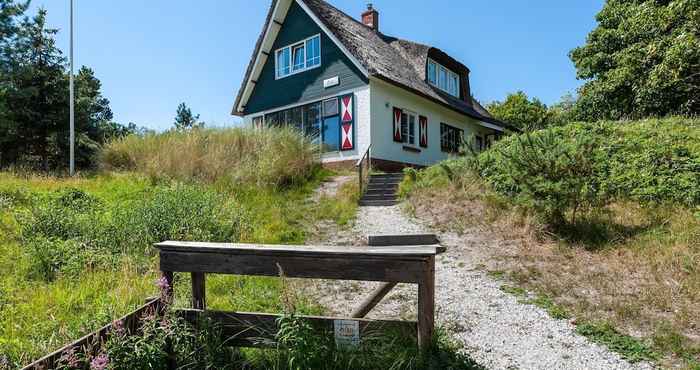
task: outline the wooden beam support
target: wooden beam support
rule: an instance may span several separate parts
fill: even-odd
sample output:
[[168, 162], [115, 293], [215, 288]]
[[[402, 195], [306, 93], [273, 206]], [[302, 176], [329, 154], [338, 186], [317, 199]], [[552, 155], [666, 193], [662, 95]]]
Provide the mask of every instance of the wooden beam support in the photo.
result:
[[351, 317], [354, 318], [364, 318], [391, 290], [398, 284], [394, 282], [386, 282], [388, 283], [383, 283], [372, 292], [355, 311], [352, 312]]
[[206, 309], [206, 289], [205, 285], [206, 279], [205, 274], [200, 272], [191, 272], [192, 288], [192, 308], [202, 310]]
[[280, 26], [280, 29], [283, 25], [284, 24], [276, 20], [273, 20], [273, 22], [279, 26]]
[[[222, 330], [222, 335], [226, 340], [226, 346], [245, 347], [272, 347], [276, 346], [275, 337], [279, 329], [278, 320], [281, 315], [261, 313], [231, 312], [191, 310], [176, 310], [176, 314], [195, 325], [201, 317], [206, 317], [217, 323]], [[383, 320], [374, 320], [358, 319], [361, 338], [370, 335], [388, 330], [415, 338], [417, 330], [417, 322], [413, 321]], [[341, 318], [310, 316], [295, 316], [303, 319], [316, 329], [322, 332], [330, 333], [334, 331], [334, 320], [349, 320], [345, 318]]]
[[435, 294], [435, 262], [433, 257], [428, 260], [424, 267], [424, 277], [418, 285], [418, 342], [419, 348], [424, 349], [429, 348], [432, 343], [432, 339], [434, 332], [434, 316]]

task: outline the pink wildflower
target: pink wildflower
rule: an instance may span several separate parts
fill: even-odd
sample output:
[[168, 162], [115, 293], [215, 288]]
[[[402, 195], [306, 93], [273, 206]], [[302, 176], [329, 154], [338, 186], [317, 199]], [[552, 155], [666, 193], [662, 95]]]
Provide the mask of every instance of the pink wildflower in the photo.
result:
[[107, 355], [107, 354], [102, 353], [93, 359], [90, 364], [90, 369], [93, 370], [105, 370], [109, 364], [109, 359]]
[[164, 277], [162, 277], [156, 281], [156, 286], [160, 288], [161, 290], [168, 289], [170, 286], [168, 280]]

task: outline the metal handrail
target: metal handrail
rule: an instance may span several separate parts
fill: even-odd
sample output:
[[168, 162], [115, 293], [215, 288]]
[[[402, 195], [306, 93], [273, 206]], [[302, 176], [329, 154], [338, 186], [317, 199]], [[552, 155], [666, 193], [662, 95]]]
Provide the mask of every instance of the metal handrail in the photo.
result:
[[[364, 154], [361, 158], [356, 164], [358, 170], [359, 192], [361, 198], [364, 193], [365, 185], [369, 178], [369, 174], [371, 170], [371, 143]], [[364, 170], [365, 164], [366, 162], [366, 170]]]

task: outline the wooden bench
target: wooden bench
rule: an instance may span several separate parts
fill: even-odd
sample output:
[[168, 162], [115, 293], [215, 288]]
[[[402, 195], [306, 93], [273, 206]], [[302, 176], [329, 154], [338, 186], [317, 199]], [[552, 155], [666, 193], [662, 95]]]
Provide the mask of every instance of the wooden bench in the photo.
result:
[[[397, 283], [410, 283], [418, 285], [418, 322], [335, 318], [327, 317], [306, 317], [317, 327], [332, 328], [335, 320], [355, 320], [359, 322], [360, 333], [391, 327], [403, 328], [417, 334], [418, 346], [424, 349], [430, 345], [434, 330], [435, 274], [435, 256], [442, 249], [436, 245], [414, 246], [357, 247], [313, 246], [292, 246], [249, 244], [233, 244], [166, 241], [155, 245], [159, 252], [162, 275], [170, 283], [163, 293], [171, 302], [173, 294], [173, 277], [175, 272], [192, 273], [192, 310], [181, 311], [185, 317], [193, 321], [203, 314], [225, 325], [225, 334], [231, 334], [230, 343], [237, 346], [258, 346], [262, 337], [274, 340], [278, 315], [256, 313], [222, 312], [206, 311], [205, 274], [226, 274], [260, 276], [280, 276], [280, 270], [285, 277], [323, 279], [374, 281], [389, 283], [392, 287]], [[377, 304], [377, 299], [369, 308]]]

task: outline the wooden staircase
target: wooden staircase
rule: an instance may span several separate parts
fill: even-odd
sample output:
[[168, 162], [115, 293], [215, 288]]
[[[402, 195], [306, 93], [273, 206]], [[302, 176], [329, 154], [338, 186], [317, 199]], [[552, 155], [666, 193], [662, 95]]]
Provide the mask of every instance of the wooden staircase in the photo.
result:
[[378, 174], [370, 175], [366, 191], [360, 200], [360, 206], [390, 206], [398, 204], [397, 196], [398, 184], [402, 181], [404, 176], [403, 173], [390, 173], [388, 174]]

